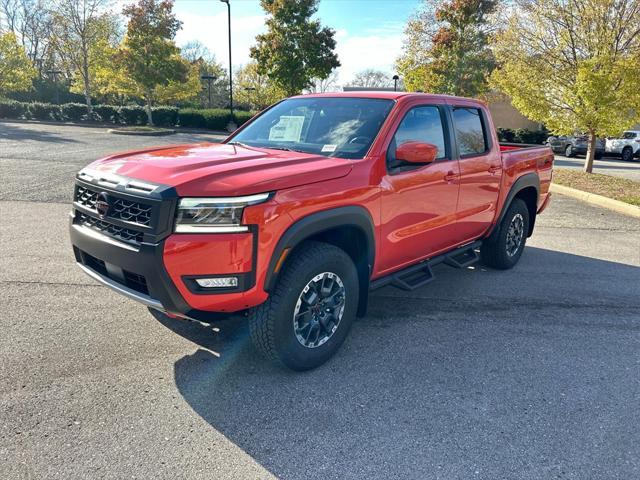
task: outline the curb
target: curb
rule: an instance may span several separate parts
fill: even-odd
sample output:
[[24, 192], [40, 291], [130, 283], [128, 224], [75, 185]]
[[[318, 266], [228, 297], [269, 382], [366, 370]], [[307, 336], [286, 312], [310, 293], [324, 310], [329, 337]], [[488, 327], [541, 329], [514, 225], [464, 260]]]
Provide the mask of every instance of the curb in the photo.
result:
[[111, 134], [121, 135], [136, 136], [162, 136], [171, 135], [176, 133], [176, 131], [172, 129], [167, 129], [152, 131], [137, 131], [114, 129], [108, 129], [107, 132]]
[[611, 210], [630, 216], [637, 218], [640, 218], [640, 207], [616, 200], [600, 195], [591, 193], [565, 186], [552, 183], [550, 189], [551, 193], [552, 192], [571, 197], [584, 202]]

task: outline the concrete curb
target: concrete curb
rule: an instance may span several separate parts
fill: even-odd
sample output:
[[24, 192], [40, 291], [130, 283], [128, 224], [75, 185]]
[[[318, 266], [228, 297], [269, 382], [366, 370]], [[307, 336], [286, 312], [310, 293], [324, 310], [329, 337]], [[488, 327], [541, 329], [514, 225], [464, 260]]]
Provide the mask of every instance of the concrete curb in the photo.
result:
[[571, 197], [590, 204], [605, 208], [630, 216], [637, 218], [640, 218], [640, 207], [606, 197], [565, 186], [552, 183], [550, 190], [555, 193]]
[[166, 129], [143, 131], [128, 130], [118, 129], [108, 129], [107, 132], [113, 134], [119, 135], [142, 136], [162, 136], [171, 135], [176, 133], [176, 131], [172, 129]]

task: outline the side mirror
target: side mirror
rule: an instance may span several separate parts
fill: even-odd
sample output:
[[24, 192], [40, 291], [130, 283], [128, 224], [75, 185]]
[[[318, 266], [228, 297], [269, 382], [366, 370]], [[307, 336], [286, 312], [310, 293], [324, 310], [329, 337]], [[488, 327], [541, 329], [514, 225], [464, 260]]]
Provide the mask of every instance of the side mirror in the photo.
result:
[[402, 144], [396, 148], [396, 160], [412, 163], [425, 164], [432, 163], [436, 158], [438, 151], [438, 147], [433, 144], [414, 141], [409, 141]]

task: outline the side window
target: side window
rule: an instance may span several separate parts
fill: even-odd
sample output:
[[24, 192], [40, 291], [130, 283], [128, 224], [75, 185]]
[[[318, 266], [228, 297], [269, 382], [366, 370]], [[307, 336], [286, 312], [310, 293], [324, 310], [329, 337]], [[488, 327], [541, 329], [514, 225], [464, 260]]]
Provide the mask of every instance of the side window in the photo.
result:
[[485, 153], [488, 149], [484, 125], [480, 109], [461, 107], [453, 107], [453, 120], [455, 133], [461, 156], [471, 156]]
[[[430, 143], [438, 147], [438, 152], [435, 160], [447, 158], [445, 135], [441, 112], [439, 108], [435, 106], [425, 106], [412, 108], [405, 116], [399, 126], [390, 145], [387, 157], [389, 168], [395, 168], [400, 166], [400, 162], [395, 159], [395, 149], [399, 146], [406, 142], [415, 141], [426, 143]], [[415, 168], [415, 165], [409, 166], [404, 165], [409, 168]]]

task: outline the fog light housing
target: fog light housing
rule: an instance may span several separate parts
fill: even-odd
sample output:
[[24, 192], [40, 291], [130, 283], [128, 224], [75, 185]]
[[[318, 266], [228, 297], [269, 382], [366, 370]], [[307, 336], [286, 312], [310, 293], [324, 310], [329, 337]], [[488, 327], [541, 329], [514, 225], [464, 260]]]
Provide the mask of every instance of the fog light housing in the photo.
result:
[[200, 287], [205, 288], [236, 288], [238, 285], [238, 277], [218, 277], [214, 278], [198, 278], [194, 280]]

